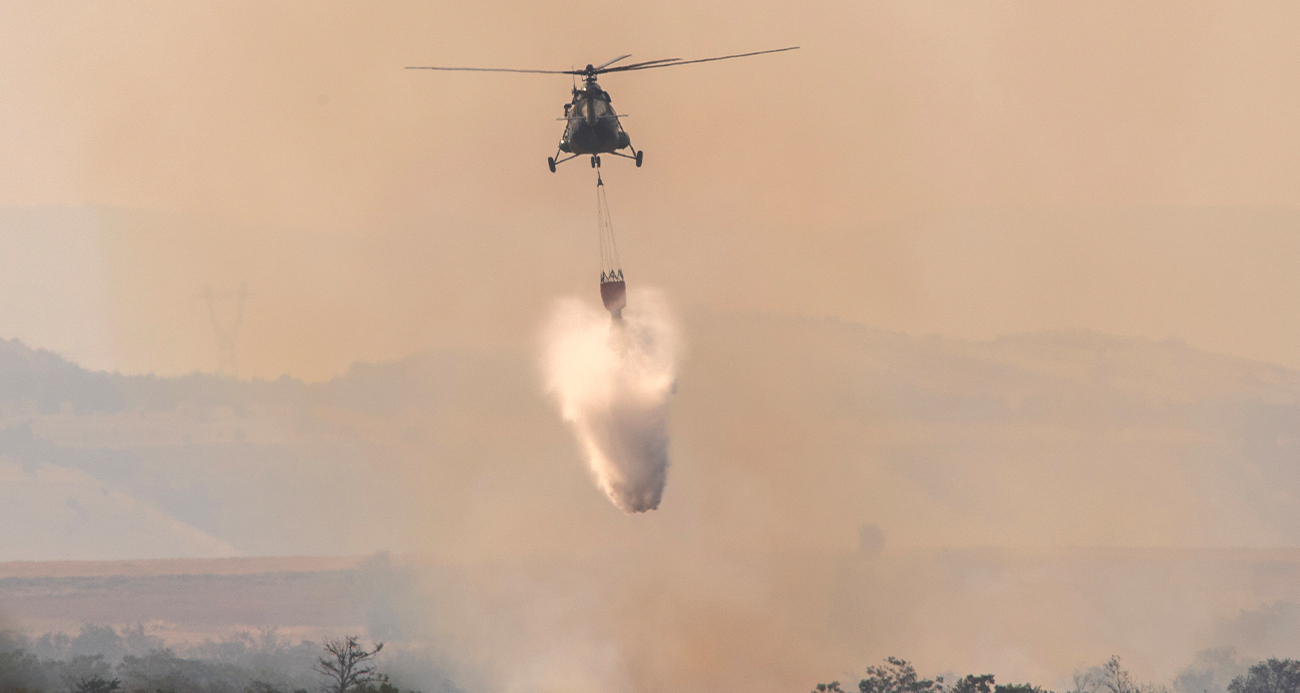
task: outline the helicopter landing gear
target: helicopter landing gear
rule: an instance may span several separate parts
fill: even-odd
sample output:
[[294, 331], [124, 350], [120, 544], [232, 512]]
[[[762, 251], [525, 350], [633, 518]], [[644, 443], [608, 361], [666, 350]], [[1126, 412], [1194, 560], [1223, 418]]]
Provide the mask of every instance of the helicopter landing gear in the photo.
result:
[[[631, 149], [629, 144], [629, 150], [633, 152], [633, 154], [627, 154], [617, 151], [607, 152], [607, 153], [634, 161], [637, 167], [641, 167], [643, 160], [643, 151], [638, 151], [634, 149]], [[596, 166], [599, 166], [598, 156], [597, 161]]]
[[575, 158], [578, 155], [572, 155], [562, 159], [558, 159], [554, 157], [548, 157], [547, 162], [549, 170], [553, 173], [556, 172], [556, 167], [560, 164]]
[[600, 157], [597, 155], [593, 155], [591, 159], [591, 168], [600, 168]]

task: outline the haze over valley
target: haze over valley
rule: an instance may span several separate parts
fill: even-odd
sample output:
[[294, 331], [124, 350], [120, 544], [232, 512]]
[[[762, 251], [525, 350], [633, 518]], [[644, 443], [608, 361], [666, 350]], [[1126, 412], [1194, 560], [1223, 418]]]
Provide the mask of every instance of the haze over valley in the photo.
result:
[[[100, 374], [10, 341], [2, 349], [4, 525], [23, 529], [5, 548], [0, 607], [30, 632], [75, 632], [85, 623], [133, 626], [180, 646], [278, 626], [283, 637], [318, 639], [342, 628], [437, 650], [442, 676], [497, 687], [518, 676], [589, 677], [594, 687], [626, 675], [680, 687], [729, 683], [794, 687], [843, 661], [904, 651], [919, 662], [1061, 685], [1078, 666], [1102, 663], [1121, 644], [1128, 664], [1144, 676], [1169, 681], [1203, 648], [1229, 646], [1260, 657], [1300, 645], [1289, 623], [1300, 554], [1288, 549], [1300, 527], [1293, 495], [1300, 374], [1278, 366], [1198, 351], [1181, 343], [1072, 332], [1033, 333], [977, 342], [905, 335], [832, 320], [692, 310], [682, 320], [688, 351], [673, 407], [670, 481], [653, 523], [615, 511], [588, 479], [585, 462], [541, 386], [543, 370], [536, 352], [432, 352], [379, 364], [358, 364], [331, 381], [232, 381], [199, 374], [170, 378]], [[645, 653], [697, 638], [715, 649], [707, 663]], [[274, 556], [340, 556], [240, 563], [128, 562], [120, 560]], [[567, 661], [558, 673], [555, 647], [605, 662]], [[80, 569], [24, 561], [109, 560]]]

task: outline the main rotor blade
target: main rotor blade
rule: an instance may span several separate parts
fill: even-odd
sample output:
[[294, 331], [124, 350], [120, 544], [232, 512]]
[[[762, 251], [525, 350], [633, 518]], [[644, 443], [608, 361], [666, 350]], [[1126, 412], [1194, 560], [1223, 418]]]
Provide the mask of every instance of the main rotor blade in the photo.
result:
[[626, 58], [631, 57], [631, 54], [627, 54], [610, 60], [605, 63], [598, 66], [595, 66], [594, 70], [600, 70]]
[[532, 70], [489, 68], [457, 67], [439, 67], [409, 66], [404, 69], [436, 70], [441, 71], [471, 71], [494, 72], [523, 73], [546, 74], [585, 74], [581, 71], [574, 71], [572, 70], [566, 71]]
[[622, 71], [633, 69], [641, 69], [647, 66], [655, 66], [666, 63], [670, 63], [680, 61], [680, 58], [671, 58], [669, 59], [660, 59], [606, 69], [599, 69], [595, 70], [595, 74], [602, 74], [607, 72]]
[[[785, 48], [686, 61], [677, 58], [661, 59], [615, 67], [607, 67], [614, 63], [627, 58], [631, 54], [618, 57], [592, 70], [592, 74], [600, 74], [630, 71], [696, 63], [700, 63], [795, 50], [800, 47]], [[535, 70], [492, 68], [425, 66], [424, 66], [409, 66], [405, 69], [448, 71], [469, 71], [515, 73], [584, 75], [588, 74], [586, 70]]]
[[796, 46], [779, 49], [768, 50], [703, 59], [680, 61], [682, 60], [662, 61], [657, 61], [661, 64], [650, 64], [644, 63], [618, 67], [610, 68], [601, 72], [610, 73], [655, 68], [716, 61], [744, 57], [795, 50], [800, 47]]

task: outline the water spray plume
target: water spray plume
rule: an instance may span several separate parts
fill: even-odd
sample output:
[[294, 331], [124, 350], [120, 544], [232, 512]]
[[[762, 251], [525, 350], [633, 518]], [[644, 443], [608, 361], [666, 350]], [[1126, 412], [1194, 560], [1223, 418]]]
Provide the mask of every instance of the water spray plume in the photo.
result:
[[557, 398], [563, 418], [570, 424], [583, 448], [596, 483], [617, 507], [629, 513], [657, 509], [666, 483], [668, 459], [667, 405], [675, 386], [677, 332], [665, 301], [654, 290], [639, 290], [620, 320], [611, 320], [604, 313], [574, 298], [557, 301], [546, 336], [545, 365], [548, 389]]

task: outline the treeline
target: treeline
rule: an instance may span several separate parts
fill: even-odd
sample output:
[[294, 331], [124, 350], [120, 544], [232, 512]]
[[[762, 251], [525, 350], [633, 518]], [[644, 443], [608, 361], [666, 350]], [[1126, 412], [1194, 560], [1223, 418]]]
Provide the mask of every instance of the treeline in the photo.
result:
[[[858, 693], [1054, 693], [1047, 689], [1031, 683], [998, 684], [993, 674], [969, 675], [946, 683], [942, 675], [927, 679], [919, 676], [911, 663], [889, 656], [883, 666], [870, 666], [858, 684]], [[1270, 658], [1249, 666], [1244, 673], [1234, 676], [1226, 686], [1226, 693], [1300, 693], [1300, 660]], [[1094, 667], [1074, 675], [1074, 685], [1067, 693], [1171, 693], [1170, 689], [1162, 685], [1137, 681], [1122, 664], [1120, 657], [1114, 656], [1101, 667]], [[1208, 693], [1213, 680], [1193, 671], [1183, 673], [1175, 683], [1175, 693]], [[812, 693], [847, 693], [838, 681], [816, 684]]]
[[[0, 693], [320, 693], [420, 693], [400, 686], [377, 666], [375, 657], [382, 648], [382, 642], [365, 648], [355, 636], [316, 644], [307, 640], [292, 645], [267, 632], [259, 639], [246, 635], [218, 643], [207, 642], [180, 653], [164, 646], [161, 640], [143, 637], [143, 629], [118, 633], [109, 627], [87, 626], [76, 639], [54, 633], [32, 640], [16, 634], [0, 634]], [[436, 693], [457, 693], [454, 686], [443, 680]], [[95, 647], [102, 648], [93, 655], [86, 652]]]

